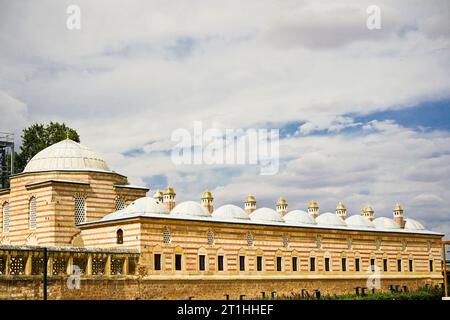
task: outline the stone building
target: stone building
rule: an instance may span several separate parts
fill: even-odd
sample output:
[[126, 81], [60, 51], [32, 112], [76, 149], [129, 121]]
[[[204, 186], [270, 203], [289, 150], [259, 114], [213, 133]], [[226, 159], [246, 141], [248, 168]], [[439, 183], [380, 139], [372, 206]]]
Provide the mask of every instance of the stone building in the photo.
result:
[[[73, 266], [82, 265], [82, 280], [86, 284], [81, 291], [60, 290], [54, 297], [71, 298], [117, 298], [121, 299], [146, 298], [215, 298], [247, 296], [258, 297], [262, 292], [288, 295], [303, 290], [319, 290], [324, 293], [354, 292], [355, 287], [368, 287], [368, 279], [376, 278], [380, 280], [377, 289], [386, 290], [390, 287], [414, 288], [443, 283], [440, 256], [442, 234], [429, 231], [418, 221], [404, 217], [404, 211], [399, 204], [395, 205], [392, 218], [376, 217], [372, 207], [365, 207], [360, 214], [350, 215], [341, 201], [334, 212], [320, 213], [318, 201], [310, 201], [307, 210], [288, 210], [288, 202], [281, 196], [273, 208], [257, 208], [255, 195], [245, 197], [243, 208], [229, 204], [215, 208], [213, 194], [207, 190], [195, 201], [176, 202], [176, 193], [170, 186], [147, 197], [147, 188], [128, 185], [126, 177], [114, 172], [94, 151], [70, 140], [64, 140], [38, 153], [27, 165], [25, 171], [10, 178], [10, 189], [0, 190], [0, 290], [2, 286], [2, 275], [21, 280], [20, 276], [39, 276], [38, 266], [42, 258], [38, 249], [45, 246], [53, 249], [49, 276], [71, 274]], [[99, 292], [89, 280], [93, 277], [104, 290]], [[119, 275], [122, 291], [115, 290]], [[16, 291], [29, 286], [21, 281]]]

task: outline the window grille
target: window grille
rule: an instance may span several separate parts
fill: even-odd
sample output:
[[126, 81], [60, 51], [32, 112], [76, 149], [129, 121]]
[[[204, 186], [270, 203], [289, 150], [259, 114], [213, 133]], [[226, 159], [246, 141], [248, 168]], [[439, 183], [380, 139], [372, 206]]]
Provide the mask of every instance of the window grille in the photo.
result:
[[171, 235], [169, 229], [166, 227], [164, 227], [163, 232], [163, 243], [168, 244], [172, 243], [171, 242]]
[[123, 274], [123, 268], [124, 260], [123, 258], [121, 259], [111, 259], [111, 275], [119, 275]]
[[86, 221], [86, 207], [85, 198], [81, 196], [76, 196], [74, 200], [75, 208], [75, 213], [74, 211], [75, 217], [75, 224], [78, 225]]
[[11, 257], [10, 264], [10, 274], [13, 275], [23, 275], [25, 271], [25, 261], [23, 257]]
[[4, 275], [6, 272], [6, 259], [4, 257], [0, 257], [0, 275]]
[[34, 257], [32, 259], [32, 275], [39, 275], [43, 274], [44, 264], [44, 258]]
[[33, 197], [30, 199], [29, 206], [29, 229], [34, 230], [32, 229], [36, 229], [36, 199], [37, 198]]
[[67, 266], [66, 262], [64, 258], [57, 258], [53, 260], [53, 266], [52, 271], [53, 275], [59, 275], [66, 274], [67, 270]]
[[214, 232], [211, 230], [209, 230], [207, 236], [207, 241], [209, 246], [213, 246], [214, 244]]
[[73, 260], [73, 264], [74, 268], [76, 265], [79, 269], [80, 274], [82, 275], [86, 274], [87, 260], [85, 257], [81, 256], [77, 257], [74, 257]]
[[3, 224], [2, 229], [4, 233], [10, 232], [9, 231], [9, 203], [5, 203], [3, 206], [2, 212], [3, 218]]
[[115, 206], [116, 210], [117, 211], [125, 209], [125, 202], [123, 198], [116, 198]]
[[95, 275], [103, 275], [105, 272], [105, 267], [106, 261], [102, 258], [93, 258], [92, 261], [92, 274]]

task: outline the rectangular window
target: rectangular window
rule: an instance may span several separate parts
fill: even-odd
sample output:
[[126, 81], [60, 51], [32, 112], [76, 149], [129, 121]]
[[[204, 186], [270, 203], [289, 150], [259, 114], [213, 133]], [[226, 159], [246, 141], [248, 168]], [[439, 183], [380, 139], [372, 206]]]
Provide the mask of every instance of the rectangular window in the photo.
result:
[[325, 259], [325, 271], [328, 271], [326, 272], [330, 271], [330, 259], [331, 258], [327, 257]]
[[310, 257], [310, 271], [315, 271], [315, 257]]
[[239, 256], [239, 270], [241, 271], [245, 271], [245, 256]]
[[295, 271], [293, 272], [297, 271], [298, 267], [297, 269], [297, 257], [292, 257], [292, 271]]
[[388, 261], [387, 259], [383, 259], [383, 268], [384, 272], [387, 272], [388, 270]]
[[262, 271], [262, 256], [257, 256], [257, 271]]
[[342, 258], [342, 271], [346, 271], [346, 258]]
[[433, 272], [433, 268], [434, 270], [433, 265], [433, 261], [431, 258], [429, 261], [429, 268], [430, 272]]
[[413, 272], [413, 260], [410, 259], [409, 262], [409, 271], [412, 272]]
[[370, 259], [370, 266], [371, 270], [375, 270], [375, 266], [376, 262], [375, 264], [375, 259], [371, 258], [373, 259]]
[[161, 254], [154, 254], [154, 270], [158, 271], [161, 270]]
[[224, 269], [224, 256], [220, 255], [218, 257], [218, 271], [223, 271]]
[[199, 271], [205, 271], [205, 255], [199, 255]]
[[276, 257], [276, 269], [278, 272], [282, 271], [282, 257]]
[[175, 270], [178, 271], [182, 270], [182, 255], [180, 254], [176, 254], [175, 257]]
[[355, 271], [359, 272], [360, 270], [360, 259], [358, 258], [356, 259], [355, 260]]
[[398, 259], [397, 262], [397, 268], [398, 272], [401, 272], [402, 270], [402, 263], [401, 259]]

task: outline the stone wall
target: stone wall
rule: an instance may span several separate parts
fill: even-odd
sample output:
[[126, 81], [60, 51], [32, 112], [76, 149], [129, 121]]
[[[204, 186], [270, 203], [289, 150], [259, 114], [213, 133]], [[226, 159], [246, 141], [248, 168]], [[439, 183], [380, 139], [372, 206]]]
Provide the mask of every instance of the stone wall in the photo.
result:
[[[85, 278], [81, 280], [80, 289], [69, 289], [67, 285], [67, 277], [53, 277], [48, 280], [48, 299], [52, 300], [56, 299], [73, 300], [115, 299], [124, 300], [147, 299], [225, 299], [225, 295], [229, 295], [229, 299], [239, 299], [241, 295], [245, 295], [244, 299], [250, 299], [261, 298], [263, 291], [269, 298], [273, 292], [279, 297], [293, 293], [299, 294], [305, 288], [310, 295], [317, 289], [323, 294], [355, 293], [355, 287], [366, 287], [366, 279], [352, 280], [347, 279], [321, 280], [264, 279], [202, 280], [185, 280], [181, 279], [163, 280], [144, 279], [134, 276], [109, 279], [98, 277]], [[42, 277], [0, 277], [0, 299], [42, 299], [43, 295]], [[386, 291], [392, 285], [403, 289], [403, 286], [407, 286], [408, 290], [413, 290], [421, 286], [439, 284], [439, 280], [427, 279], [389, 279], [381, 281], [381, 290]]]

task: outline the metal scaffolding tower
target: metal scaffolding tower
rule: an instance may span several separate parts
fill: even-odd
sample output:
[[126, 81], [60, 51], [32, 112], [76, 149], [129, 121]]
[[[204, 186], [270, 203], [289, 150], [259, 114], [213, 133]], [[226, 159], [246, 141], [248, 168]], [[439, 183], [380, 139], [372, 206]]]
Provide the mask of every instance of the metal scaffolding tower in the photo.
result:
[[14, 174], [14, 134], [10, 133], [0, 132], [0, 189], [7, 188], [9, 187], [9, 176]]

